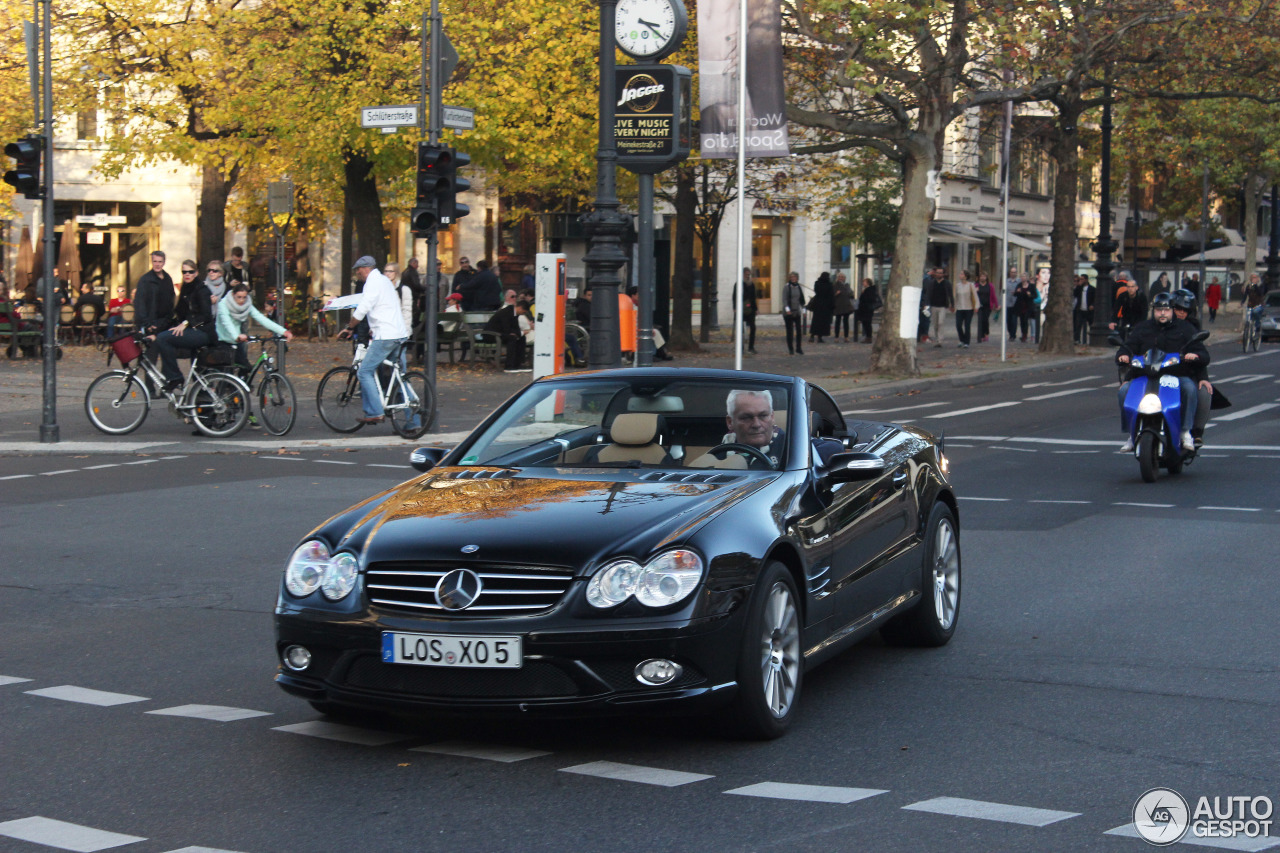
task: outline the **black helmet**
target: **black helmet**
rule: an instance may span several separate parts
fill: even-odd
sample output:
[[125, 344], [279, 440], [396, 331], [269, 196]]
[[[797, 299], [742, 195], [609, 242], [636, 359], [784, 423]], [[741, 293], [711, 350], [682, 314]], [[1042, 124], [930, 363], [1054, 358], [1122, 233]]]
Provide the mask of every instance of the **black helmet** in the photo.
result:
[[1167, 292], [1161, 292], [1152, 297], [1151, 302], [1151, 309], [1163, 307], [1173, 308], [1173, 300], [1171, 294]]
[[1190, 313], [1194, 310], [1196, 303], [1195, 294], [1184, 288], [1173, 292], [1171, 295], [1172, 306], [1176, 309], [1180, 309]]

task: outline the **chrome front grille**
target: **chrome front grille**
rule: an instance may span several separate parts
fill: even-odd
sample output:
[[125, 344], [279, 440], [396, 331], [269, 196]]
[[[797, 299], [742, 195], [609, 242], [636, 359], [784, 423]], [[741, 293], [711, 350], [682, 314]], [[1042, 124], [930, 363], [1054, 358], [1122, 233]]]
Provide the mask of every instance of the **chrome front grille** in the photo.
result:
[[[403, 563], [376, 563], [366, 570], [365, 587], [371, 603], [382, 607], [404, 611], [462, 617], [524, 615], [539, 613], [554, 607], [569, 589], [573, 576], [572, 570], [563, 568], [464, 564]], [[483, 587], [475, 602], [463, 610], [450, 610], [442, 607], [436, 599], [435, 590], [441, 579], [448, 573], [458, 568], [468, 568], [479, 576]]]

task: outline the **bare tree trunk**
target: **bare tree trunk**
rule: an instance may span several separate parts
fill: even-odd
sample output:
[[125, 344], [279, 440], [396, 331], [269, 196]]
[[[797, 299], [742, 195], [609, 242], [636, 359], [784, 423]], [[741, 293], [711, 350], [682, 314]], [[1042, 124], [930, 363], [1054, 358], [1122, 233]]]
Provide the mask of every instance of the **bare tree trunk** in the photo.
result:
[[1058, 166], [1054, 194], [1054, 218], [1051, 242], [1050, 282], [1044, 327], [1038, 348], [1041, 353], [1074, 354], [1072, 303], [1075, 274], [1075, 260], [1077, 237], [1076, 202], [1078, 195], [1079, 145], [1077, 128], [1080, 111], [1078, 94], [1073, 92], [1071, 98], [1059, 104], [1059, 121], [1049, 152]]
[[1263, 190], [1265, 176], [1252, 171], [1245, 179], [1242, 217], [1244, 226], [1245, 248], [1244, 271], [1244, 283], [1248, 282], [1252, 273], [1256, 272], [1256, 255], [1258, 244], [1258, 211]]
[[[903, 194], [892, 268], [884, 300], [885, 305], [882, 323], [876, 335], [871, 356], [870, 372], [897, 376], [914, 376], [919, 374], [916, 340], [917, 317], [927, 249], [928, 231], [933, 213], [933, 203], [927, 196], [928, 173], [937, 163], [937, 147], [934, 140], [938, 135], [920, 131], [907, 144], [908, 154], [904, 164]], [[910, 316], [904, 317], [904, 308]]]
[[225, 250], [226, 228], [226, 207], [229, 196], [238, 178], [240, 167], [234, 166], [228, 174], [223, 164], [205, 164], [202, 169], [202, 181], [198, 231], [199, 229], [198, 262], [202, 263], [211, 260], [221, 260], [227, 257]]
[[357, 256], [371, 255], [379, 266], [385, 263], [389, 255], [389, 241], [383, 222], [382, 212], [372, 163], [362, 153], [346, 150], [344, 158], [345, 188], [346, 205], [354, 224]]
[[693, 275], [694, 264], [693, 249], [697, 208], [697, 198], [694, 169], [690, 166], [682, 166], [676, 169], [676, 193], [674, 205], [676, 217], [675, 254], [671, 280], [673, 307], [668, 348], [679, 351], [696, 351], [700, 349], [693, 335], [692, 323]]

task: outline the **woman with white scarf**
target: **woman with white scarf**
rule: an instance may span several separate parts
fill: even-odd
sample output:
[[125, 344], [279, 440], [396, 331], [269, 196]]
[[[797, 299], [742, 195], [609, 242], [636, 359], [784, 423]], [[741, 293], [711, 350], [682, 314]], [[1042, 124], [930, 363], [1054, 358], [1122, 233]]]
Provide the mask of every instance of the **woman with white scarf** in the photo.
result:
[[287, 341], [292, 339], [292, 333], [282, 326], [269, 319], [253, 305], [249, 295], [249, 286], [241, 282], [234, 282], [230, 288], [230, 296], [219, 300], [217, 307], [217, 317], [216, 321], [218, 340], [235, 347], [237, 365], [246, 370], [249, 368], [246, 346], [248, 321], [252, 319], [275, 334], [284, 336]]

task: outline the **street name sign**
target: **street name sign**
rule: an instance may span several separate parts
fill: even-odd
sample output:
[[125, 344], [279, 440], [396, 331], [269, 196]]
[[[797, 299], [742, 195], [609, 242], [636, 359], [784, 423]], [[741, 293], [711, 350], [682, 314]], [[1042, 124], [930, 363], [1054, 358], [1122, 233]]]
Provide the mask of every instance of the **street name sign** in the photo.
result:
[[444, 105], [442, 109], [442, 127], [460, 130], [473, 130], [475, 126], [475, 110], [468, 108]]
[[361, 128], [389, 128], [411, 126], [415, 126], [419, 123], [418, 114], [418, 105], [414, 104], [398, 105], [364, 107], [360, 109]]

